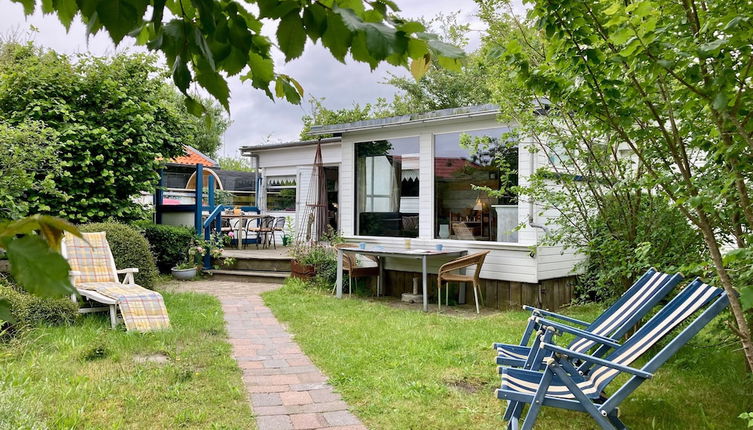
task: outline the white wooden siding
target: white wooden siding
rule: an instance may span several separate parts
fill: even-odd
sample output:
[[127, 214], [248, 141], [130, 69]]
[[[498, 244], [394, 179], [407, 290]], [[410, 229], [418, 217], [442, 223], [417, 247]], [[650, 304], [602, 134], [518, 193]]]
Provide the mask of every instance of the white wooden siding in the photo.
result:
[[[419, 237], [411, 240], [412, 248], [433, 248], [438, 242], [451, 249], [466, 249], [471, 253], [487, 249], [491, 250], [481, 273], [481, 278], [533, 283], [543, 280], [573, 275], [572, 268], [584, 258], [569, 251], [562, 252], [561, 247], [535, 247], [544, 234], [542, 229], [531, 227], [528, 222], [529, 200], [523, 199], [519, 202], [518, 219], [522, 227], [518, 233], [518, 243], [499, 243], [434, 239], [434, 135], [439, 134], [496, 128], [500, 126], [493, 114], [483, 118], [443, 120], [344, 134], [341, 142], [322, 145], [324, 164], [339, 164], [339, 211], [341, 232], [350, 242], [365, 242], [371, 245], [394, 246], [403, 247], [406, 239], [383, 237], [356, 237], [355, 157], [354, 144], [363, 141], [412, 137], [418, 137], [420, 146], [419, 197]], [[315, 145], [257, 151], [263, 176], [298, 175], [298, 208], [301, 213], [309, 188], [310, 173], [315, 150]], [[549, 162], [545, 155], [528, 150], [533, 141], [524, 141], [520, 143], [518, 171], [520, 185], [527, 185], [531, 170], [531, 157], [534, 170]], [[386, 263], [386, 267], [393, 270], [420, 271], [420, 260], [399, 259], [391, 258]], [[534, 221], [543, 225], [551, 214], [539, 215], [544, 209], [540, 204], [534, 203]], [[430, 271], [436, 271], [441, 262], [437, 261], [430, 266]], [[296, 224], [300, 226], [301, 219], [297, 219]]]
[[572, 249], [565, 249], [561, 246], [539, 246], [536, 253], [537, 267], [537, 276], [539, 280], [559, 278], [583, 273], [582, 269], [576, 265], [585, 260], [585, 256]]

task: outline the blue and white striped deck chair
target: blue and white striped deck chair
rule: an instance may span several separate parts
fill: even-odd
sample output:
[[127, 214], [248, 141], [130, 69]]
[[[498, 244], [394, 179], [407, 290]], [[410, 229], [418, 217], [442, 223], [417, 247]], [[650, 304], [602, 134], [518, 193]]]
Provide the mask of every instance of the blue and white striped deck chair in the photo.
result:
[[[533, 311], [519, 345], [496, 343], [492, 346], [498, 351], [497, 364], [536, 370], [540, 369], [545, 352], [538, 347], [541, 340], [549, 342], [555, 330], [566, 332], [577, 336], [566, 348], [579, 352], [585, 353], [596, 346], [598, 348], [594, 355], [601, 356], [611, 348], [617, 345], [617, 341], [633, 327], [683, 279], [681, 274], [670, 275], [651, 268], [637, 281], [612, 305], [601, 314], [597, 319], [590, 323], [536, 308], [525, 306], [524, 309]], [[535, 332], [533, 345], [527, 346]], [[584, 328], [576, 328], [571, 325], [578, 325]], [[562, 322], [573, 324], [567, 326]], [[539, 337], [544, 333], [544, 338]]]
[[[625, 425], [619, 420], [617, 407], [644, 381], [651, 378], [656, 371], [686, 343], [728, 306], [728, 298], [723, 290], [710, 286], [697, 279], [685, 288], [624, 343], [603, 359], [542, 342], [542, 347], [554, 355], [545, 358], [545, 371], [536, 371], [500, 366], [502, 385], [496, 392], [497, 398], [509, 401], [504, 418], [509, 421], [508, 429], [518, 430], [524, 403], [531, 404], [522, 426], [523, 430], [532, 429], [542, 406], [547, 406], [589, 413], [602, 429], [626, 429]], [[639, 369], [630, 366], [678, 326], [690, 320], [695, 313], [699, 315], [678, 333], [674, 338]], [[604, 392], [606, 386], [622, 373], [632, 376], [609, 397]], [[590, 362], [594, 366], [586, 376], [580, 375], [571, 363], [572, 358]]]

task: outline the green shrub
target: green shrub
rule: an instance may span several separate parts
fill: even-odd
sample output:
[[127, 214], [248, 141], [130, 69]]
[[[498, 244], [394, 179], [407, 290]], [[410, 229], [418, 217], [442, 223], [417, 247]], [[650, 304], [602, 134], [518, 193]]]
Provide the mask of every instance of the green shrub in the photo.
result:
[[143, 233], [150, 245], [159, 271], [163, 273], [170, 273], [170, 269], [185, 259], [187, 251], [193, 242], [194, 236], [194, 230], [188, 227], [167, 225], [160, 225], [149, 222], [137, 222], [135, 224]]
[[0, 277], [0, 299], [6, 299], [10, 305], [12, 315], [16, 320], [13, 326], [13, 331], [22, 327], [29, 327], [39, 325], [59, 325], [70, 324], [74, 322], [78, 314], [78, 305], [74, 303], [68, 298], [45, 298], [26, 293], [14, 285], [6, 279]]
[[149, 243], [136, 228], [128, 225], [114, 222], [83, 224], [79, 229], [84, 232], [105, 232], [118, 269], [138, 267], [139, 271], [135, 276], [136, 283], [145, 288], [153, 288], [157, 279], [158, 273], [153, 255], [150, 250]]

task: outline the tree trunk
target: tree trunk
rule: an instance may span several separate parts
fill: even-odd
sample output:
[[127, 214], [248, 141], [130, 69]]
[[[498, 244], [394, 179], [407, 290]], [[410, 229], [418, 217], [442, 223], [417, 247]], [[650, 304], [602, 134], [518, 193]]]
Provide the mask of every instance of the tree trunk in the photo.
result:
[[708, 249], [721, 283], [728, 296], [731, 311], [733, 315], [736, 325], [735, 330], [741, 341], [746, 361], [749, 371], [753, 372], [753, 340], [751, 336], [751, 332], [732, 280], [728, 272], [724, 266], [721, 252], [707, 217], [704, 212], [698, 211], [699, 216], [700, 226]]

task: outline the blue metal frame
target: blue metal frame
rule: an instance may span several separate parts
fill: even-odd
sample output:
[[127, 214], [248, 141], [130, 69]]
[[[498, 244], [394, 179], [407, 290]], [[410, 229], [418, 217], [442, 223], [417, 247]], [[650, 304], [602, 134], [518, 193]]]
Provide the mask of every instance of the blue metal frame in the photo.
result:
[[[617, 407], [644, 381], [651, 378], [655, 372], [685, 344], [728, 306], [728, 295], [722, 290], [718, 290], [703, 304], [707, 307], [688, 325], [642, 367], [638, 369], [616, 363], [609, 360], [577, 352], [548, 343], [543, 343], [541, 347], [553, 355], [546, 360], [546, 368], [542, 373], [528, 370], [518, 370], [518, 372], [530, 372], [529, 375], [539, 374], [541, 378], [536, 393], [532, 395], [504, 389], [496, 389], [496, 397], [509, 402], [504, 417], [508, 422], [508, 429], [518, 429], [529, 430], [533, 428], [541, 407], [546, 406], [583, 412], [590, 414], [602, 429], [624, 429], [628, 427], [617, 417]], [[603, 402], [598, 403], [584, 394], [577, 384], [577, 379], [582, 379], [581, 375], [573, 370], [571, 361], [574, 358], [586, 361], [593, 365], [606, 366], [633, 376]], [[625, 345], [636, 339], [640, 340], [658, 324], [665, 322], [671, 316], [671, 312], [685, 301], [690, 292], [701, 284], [697, 278], [639, 330]], [[554, 397], [546, 395], [554, 377], [568, 388], [575, 400]], [[524, 402], [531, 405], [521, 428], [520, 423]], [[672, 323], [675, 327], [681, 325], [690, 315]], [[605, 385], [615, 380], [615, 376], [605, 381]], [[498, 372], [505, 373], [507, 368], [501, 367]], [[603, 392], [604, 386], [600, 385], [597, 389]]]
[[[176, 212], [193, 212], [195, 234], [209, 241], [213, 227], [217, 233], [221, 233], [222, 222], [221, 213], [230, 206], [216, 205], [215, 186], [215, 178], [211, 174], [207, 180], [207, 200], [208, 206], [204, 206], [203, 196], [204, 178], [204, 166], [198, 162], [195, 166], [195, 176], [196, 180], [194, 194], [195, 204], [164, 205], [164, 170], [160, 170], [160, 177], [158, 187], [155, 191], [153, 202], [155, 209], [155, 222], [161, 225], [163, 213]], [[204, 270], [212, 268], [211, 256], [208, 254], [203, 257]], [[257, 206], [244, 206], [240, 208], [246, 212], [252, 212], [261, 213]], [[236, 240], [243, 240], [243, 243], [257, 243], [258, 239], [243, 239], [239, 238]], [[211, 214], [203, 220], [203, 211], [207, 211]], [[261, 180], [257, 176], [257, 181]]]

